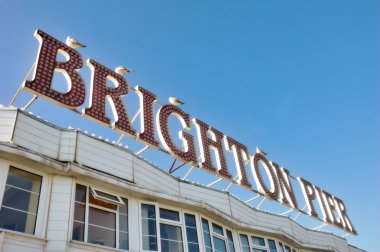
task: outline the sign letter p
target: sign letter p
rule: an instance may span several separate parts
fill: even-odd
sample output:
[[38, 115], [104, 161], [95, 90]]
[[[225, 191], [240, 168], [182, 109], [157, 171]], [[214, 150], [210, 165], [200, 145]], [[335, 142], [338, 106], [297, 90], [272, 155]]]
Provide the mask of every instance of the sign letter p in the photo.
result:
[[[75, 50], [40, 30], [35, 31], [35, 37], [40, 41], [40, 45], [37, 62], [34, 71], [34, 78], [31, 82], [26, 80], [23, 84], [23, 87], [27, 90], [35, 94], [62, 106], [72, 109], [79, 107], [85, 102], [85, 85], [77, 70], [83, 67], [83, 62], [79, 53]], [[51, 88], [54, 72], [55, 71], [59, 71], [63, 73], [68, 83], [68, 91], [64, 93], [59, 92]], [[57, 61], [57, 53], [61, 53], [66, 56], [67, 60], [66, 62]]]

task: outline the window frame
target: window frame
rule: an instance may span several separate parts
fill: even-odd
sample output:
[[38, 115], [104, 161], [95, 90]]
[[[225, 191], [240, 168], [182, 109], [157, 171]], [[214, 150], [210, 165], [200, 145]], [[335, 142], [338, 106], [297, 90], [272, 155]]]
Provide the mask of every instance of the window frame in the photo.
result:
[[[188, 251], [187, 246], [186, 226], [185, 225], [184, 214], [182, 210], [174, 207], [163, 204], [158, 204], [158, 210], [159, 208], [158, 214], [158, 218], [159, 226], [156, 226], [160, 228], [160, 224], [162, 223], [179, 227], [181, 228], [182, 240], [183, 251], [186, 252]], [[178, 212], [179, 216], [179, 221], [170, 220], [161, 218], [160, 215], [160, 208], [165, 209], [172, 211]], [[161, 232], [159, 237], [160, 243], [160, 252], [161, 250]]]
[[34, 169], [21, 164], [17, 164], [13, 162], [5, 162], [4, 160], [0, 160], [0, 173], [5, 175], [1, 176], [0, 183], [0, 207], [1, 209], [5, 191], [6, 183], [9, 173], [9, 169], [12, 167], [41, 177], [41, 186], [39, 196], [39, 203], [38, 201], [36, 220], [33, 234], [6, 229], [0, 228], [0, 230], [3, 230], [7, 232], [15, 232], [21, 234], [29, 235], [44, 238], [47, 227], [47, 223], [48, 217], [47, 215], [51, 190], [51, 175], [39, 170]]
[[[93, 197], [96, 199], [104, 201], [115, 204], [120, 205], [125, 205], [125, 204], [121, 198], [121, 197], [112, 193], [102, 190], [99, 189], [92, 186], [89, 186], [90, 190], [90, 193], [92, 193]], [[111, 195], [111, 196], [115, 196], [118, 200], [117, 201], [113, 200], [110, 199], [102, 196], [97, 193], [98, 192], [99, 192]]]
[[[121, 194], [107, 190], [99, 189], [99, 187], [95, 186], [91, 183], [85, 182], [81, 180], [74, 179], [72, 187], [72, 194], [71, 215], [69, 229], [70, 227], [69, 238], [69, 242], [81, 243], [86, 245], [95, 246], [102, 248], [111, 249], [116, 249], [122, 251], [130, 251], [130, 217], [130, 205], [129, 207], [130, 198], [128, 195]], [[88, 241], [89, 212], [90, 207], [91, 207], [105, 211], [115, 213], [116, 217], [115, 222], [115, 239], [116, 247], [112, 247], [104, 245], [95, 244]], [[119, 209], [121, 205], [115, 202], [112, 202], [106, 199], [101, 198], [97, 198], [93, 195], [95, 199], [99, 200], [104, 202], [113, 204], [117, 206], [116, 210], [115, 210], [90, 203], [90, 196], [92, 187], [101, 192], [104, 192], [108, 194], [113, 195], [119, 198], [119, 199], [123, 198], [127, 200], [129, 204], [123, 204], [124, 206], [127, 205], [128, 209], [127, 217], [128, 225], [128, 250], [120, 248], [119, 239], [119, 234], [120, 230], [119, 223], [120, 213]], [[73, 240], [73, 227], [75, 211], [75, 202], [76, 186], [79, 185], [86, 187], [85, 217], [84, 222], [84, 237], [83, 241]]]
[[187, 236], [185, 218], [185, 214], [192, 215], [195, 217], [196, 226], [196, 230], [198, 242], [198, 248], [200, 252], [204, 252], [202, 245], [204, 241], [203, 240], [202, 229], [201, 224], [200, 217], [199, 213], [187, 210], [183, 211], [182, 209], [183, 223], [183, 231], [185, 235], [186, 244], [185, 248], [186, 250], [184, 251], [188, 252], [188, 240]]
[[[182, 243], [184, 252], [188, 252], [188, 239], [186, 231], [185, 214], [192, 215], [195, 217], [197, 237], [198, 241], [198, 247], [200, 252], [204, 252], [202, 245], [204, 242], [202, 233], [201, 220], [200, 214], [196, 212], [182, 209], [165, 204], [159, 204], [158, 202], [145, 200], [138, 200], [138, 211], [139, 233], [139, 240], [140, 240], [139, 244], [141, 252], [151, 252], [155, 250], [143, 250], [142, 227], [142, 216], [141, 209], [143, 204], [150, 205], [154, 205], [156, 213], [156, 226], [157, 242], [158, 248], [157, 252], [161, 252], [161, 240], [160, 223], [162, 223], [170, 225], [177, 226], [181, 228], [182, 238]], [[178, 212], [179, 214], [180, 221], [176, 221], [165, 219], [160, 218], [160, 208]]]
[[[159, 207], [157, 202], [147, 201], [143, 200], [139, 200], [138, 203], [138, 207], [139, 207], [138, 211], [139, 231], [140, 251], [144, 252], [148, 252], [155, 251], [161, 252], [161, 244], [160, 237], [161, 239], [159, 224], [159, 218], [160, 220], [159, 213]], [[143, 238], [142, 227], [142, 205], [152, 205], [155, 207], [156, 217], [156, 221], [155, 219], [156, 225], [156, 232], [157, 238], [156, 236], [157, 242], [157, 250], [144, 250], [143, 247], [143, 241], [142, 236]]]
[[[252, 252], [254, 250], [252, 249], [265, 250], [267, 251], [265, 252], [269, 252], [269, 246], [268, 239], [267, 237], [254, 234], [252, 234], [247, 237], [249, 237], [249, 241], [251, 244], [250, 246]], [[255, 237], [256, 238], [263, 239], [264, 241], [265, 246], [264, 244], [264, 246], [253, 244], [252, 238], [253, 239]]]
[[[209, 227], [209, 232], [211, 237], [212, 251], [215, 252], [215, 246], [213, 238], [214, 234], [217, 238], [224, 240], [227, 252], [230, 252], [230, 250], [228, 242], [227, 230], [231, 231], [234, 246], [235, 252], [237, 252], [236, 245], [236, 238], [234, 235], [235, 231], [232, 229], [228, 228], [224, 225], [217, 221], [215, 221], [211, 218], [204, 216], [205, 215], [200, 215], [200, 225], [202, 225], [202, 219], [204, 219], [209, 222], [208, 223]], [[223, 228], [223, 236], [213, 231], [213, 224], [215, 224]], [[203, 242], [202, 251], [205, 251], [205, 243], [203, 235], [203, 227], [201, 227], [202, 241]], [[239, 247], [240, 249], [240, 245], [239, 243]], [[239, 241], [240, 243], [240, 238]]]

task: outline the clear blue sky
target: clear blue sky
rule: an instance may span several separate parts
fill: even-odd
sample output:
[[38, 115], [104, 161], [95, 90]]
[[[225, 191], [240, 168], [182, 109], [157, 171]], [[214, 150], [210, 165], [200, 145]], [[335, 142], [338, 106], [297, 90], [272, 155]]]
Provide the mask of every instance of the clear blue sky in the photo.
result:
[[[140, 85], [156, 94], [162, 103], [171, 95], [186, 101], [184, 110], [247, 145], [252, 153], [256, 144], [269, 153], [268, 157], [290, 170], [292, 175], [303, 177], [344, 200], [350, 217], [359, 233], [358, 237], [348, 237], [349, 243], [371, 251], [378, 251], [380, 192], [379, 180], [380, 148], [380, 1], [374, 1], [205, 1], [32, 1], [0, 1], [1, 63], [0, 103], [7, 105], [37, 56], [38, 41], [32, 36], [37, 27], [63, 41], [69, 34], [88, 46], [80, 51], [84, 59], [92, 58], [111, 68], [121, 65], [129, 66], [134, 71], [126, 77], [132, 86]], [[117, 139], [117, 135], [54, 105], [39, 100], [29, 109], [48, 120], [65, 127], [69, 125], [94, 132], [112, 140]], [[30, 96], [22, 94], [15, 105], [22, 107]], [[89, 84], [89, 71], [86, 67], [81, 72]], [[171, 160], [167, 159], [165, 166], [169, 167]]]

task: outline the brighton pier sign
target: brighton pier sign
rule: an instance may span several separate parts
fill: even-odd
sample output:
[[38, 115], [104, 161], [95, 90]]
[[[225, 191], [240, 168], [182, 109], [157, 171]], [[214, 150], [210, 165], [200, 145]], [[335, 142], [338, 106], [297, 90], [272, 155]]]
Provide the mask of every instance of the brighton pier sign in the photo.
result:
[[[358, 234], [349, 218], [343, 201], [306, 180], [300, 177], [296, 179], [302, 190], [304, 199], [308, 210], [305, 212], [299, 207], [289, 171], [274, 162], [268, 161], [263, 153], [250, 154], [246, 146], [196, 118], [190, 119], [190, 115], [178, 107], [172, 104], [162, 105], [154, 116], [154, 105], [157, 101], [156, 95], [140, 86], [136, 86], [135, 90], [139, 96], [140, 104], [140, 133], [133, 128], [124, 103], [122, 97], [128, 94], [130, 88], [126, 80], [119, 72], [113, 71], [90, 58], [86, 63], [92, 72], [89, 106], [81, 112], [83, 116], [105, 125], [150, 147], [162, 150], [170, 154], [176, 159], [195, 167], [198, 167], [225, 180], [229, 181], [293, 209], [306, 214], [345, 231], [351, 234]], [[74, 46], [69, 46], [40, 30], [36, 30], [35, 36], [40, 42], [39, 50], [32, 80], [25, 80], [21, 87], [37, 96], [72, 110], [76, 110], [85, 103], [86, 93], [86, 86], [78, 71], [83, 67], [83, 59]], [[172, 116], [176, 117], [180, 122], [183, 128], [179, 133], [179, 139], [182, 143], [182, 148], [176, 145], [169, 130], [169, 120]], [[68, 91], [63, 93], [53, 89], [52, 84], [53, 77], [55, 70], [63, 73], [67, 81]], [[225, 151], [232, 153], [235, 163], [236, 179], [232, 177], [230, 170], [227, 166]], [[197, 158], [195, 137], [188, 133], [192, 125], [196, 128], [200, 159]], [[106, 105], [107, 100], [111, 101], [112, 112], [115, 118], [115, 122], [111, 123], [111, 119], [106, 115]], [[57, 60], [57, 54], [64, 54], [67, 60], [63, 62]], [[114, 82], [117, 87], [107, 87], [107, 80]], [[248, 181], [248, 171], [252, 174], [254, 181]], [[316, 210], [317, 204], [323, 216], [319, 216]], [[252, 187], [252, 182], [256, 185], [257, 190]], [[158, 137], [154, 134], [158, 131]]]

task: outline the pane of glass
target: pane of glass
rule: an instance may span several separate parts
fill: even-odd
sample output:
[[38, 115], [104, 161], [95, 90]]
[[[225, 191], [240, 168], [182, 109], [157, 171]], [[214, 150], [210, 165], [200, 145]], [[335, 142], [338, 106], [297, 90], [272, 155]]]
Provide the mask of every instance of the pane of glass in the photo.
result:
[[85, 221], [85, 204], [75, 202], [77, 203], [75, 203], [74, 214], [74, 220], [80, 221], [83, 222]]
[[73, 226], [73, 232], [72, 239], [75, 240], [80, 241], [84, 241], [84, 223], [82, 223], [74, 221]]
[[171, 241], [167, 240], [161, 240], [161, 252], [183, 252], [182, 243], [182, 242]]
[[119, 232], [119, 248], [121, 249], [128, 250], [129, 248], [129, 240], [128, 233], [124, 232]]
[[187, 227], [186, 230], [187, 238], [188, 242], [194, 243], [198, 243], [197, 231], [196, 229], [191, 227]]
[[179, 218], [179, 213], [176, 211], [160, 208], [160, 218], [165, 219], [177, 221], [181, 220]]
[[213, 223], [212, 225], [213, 229], [213, 233], [214, 232], [223, 236], [224, 236], [223, 228], [222, 227], [218, 225]]
[[26, 213], [11, 209], [9, 209], [3, 206], [0, 211], [0, 227], [6, 229], [22, 232], [30, 234], [34, 234], [34, 230], [36, 219], [36, 215]]
[[6, 185], [5, 190], [3, 201], [3, 206], [6, 206], [27, 212], [36, 214], [37, 212], [39, 197], [39, 195], [26, 191]]
[[265, 242], [264, 238], [252, 236], [251, 239], [252, 237], [252, 241], [253, 245], [264, 246], [265, 246]]
[[285, 245], [285, 252], [291, 252], [291, 250], [289, 246]]
[[231, 252], [235, 252], [234, 244], [233, 239], [232, 232], [228, 230], [226, 230], [227, 234], [228, 241], [229, 251]]
[[104, 228], [91, 225], [88, 225], [88, 242], [93, 244], [102, 245], [110, 247], [116, 247], [116, 232], [113, 230], [106, 229]]
[[14, 186], [29, 191], [35, 192], [35, 193], [39, 194], [41, 185], [42, 177], [22, 170], [12, 167], [10, 167], [8, 175], [6, 184]]
[[225, 241], [215, 236], [213, 236], [213, 240], [215, 248], [215, 252], [227, 252], [226, 247]]
[[240, 234], [240, 238], [242, 249], [243, 252], [250, 252], [250, 250], [248, 238], [246, 235]]
[[170, 225], [161, 223], [160, 225], [161, 243], [161, 248], [162, 252], [177, 252], [183, 251], [182, 236], [181, 228], [177, 226]]
[[7, 178], [7, 183], [4, 194], [2, 205], [0, 212], [0, 227], [11, 230], [33, 234], [35, 229], [36, 217], [38, 209], [40, 188], [41, 188], [42, 177], [10, 166]]
[[199, 246], [198, 244], [188, 243], [188, 252], [199, 252], [200, 250], [199, 251]]
[[91, 207], [89, 209], [89, 224], [93, 224], [99, 226], [109, 228], [115, 230], [116, 228], [116, 215], [117, 214]]
[[122, 231], [128, 232], [128, 217], [127, 215], [119, 214], [119, 229]]
[[89, 199], [89, 203], [92, 204], [97, 205], [102, 207], [107, 208], [114, 210], [117, 210], [117, 205], [115, 204], [109, 203], [101, 200], [95, 199], [93, 195], [90, 192]]
[[268, 239], [268, 241], [270, 252], [277, 252], [277, 250], [276, 245], [274, 240], [272, 240]]
[[294, 249], [292, 249], [292, 252], [296, 252], [296, 250]]
[[185, 223], [187, 227], [192, 227], [196, 228], [196, 220], [194, 215], [186, 214], [185, 215]]
[[203, 233], [205, 244], [206, 251], [212, 251], [212, 246], [211, 239], [209, 231], [209, 225], [207, 220], [203, 219], [202, 220], [202, 225]]
[[142, 234], [145, 235], [156, 236], [156, 221], [151, 219], [142, 219]]
[[153, 205], [142, 204], [141, 206], [142, 224], [142, 232], [143, 246], [143, 250], [152, 250], [156, 251], [158, 250], [156, 225], [156, 221], [155, 206]]
[[141, 206], [142, 212], [142, 218], [154, 218], [155, 220], [156, 216], [155, 211], [155, 206], [153, 205], [142, 204]]
[[191, 252], [199, 252], [199, 247], [197, 234], [196, 223], [195, 215], [185, 214], [185, 221], [186, 229], [187, 241], [188, 251]]
[[95, 193], [99, 196], [110, 200], [116, 201], [120, 202], [119, 201], [118, 197], [115, 196], [101, 191], [93, 189]]
[[86, 188], [87, 190], [86, 186], [81, 185], [77, 184], [76, 186], [75, 201], [85, 203], [86, 201]]
[[144, 236], [143, 234], [143, 250], [147, 250], [156, 251], [158, 250], [157, 241], [157, 240], [156, 236]]
[[182, 235], [181, 228], [177, 226], [170, 225], [161, 223], [160, 225], [160, 229], [161, 239], [166, 239], [171, 240], [178, 241], [182, 242]]

